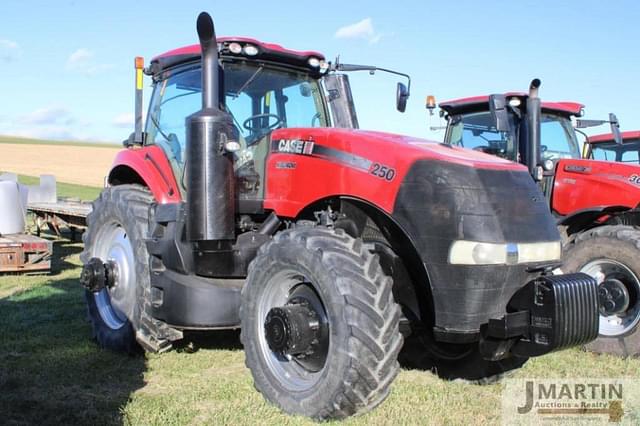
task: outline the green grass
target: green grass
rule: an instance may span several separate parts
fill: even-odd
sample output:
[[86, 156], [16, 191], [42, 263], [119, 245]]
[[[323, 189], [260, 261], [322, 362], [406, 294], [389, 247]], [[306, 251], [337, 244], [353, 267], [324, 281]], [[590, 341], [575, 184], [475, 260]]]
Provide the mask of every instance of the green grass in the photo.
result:
[[[57, 190], [58, 198], [72, 198], [79, 199], [83, 201], [92, 201], [96, 199], [101, 192], [102, 188], [73, 184], [61, 182], [57, 182]], [[18, 178], [19, 182], [26, 185], [39, 185], [39, 177], [28, 176], [24, 175], [19, 175]]]
[[[165, 354], [128, 357], [99, 349], [92, 340], [89, 325], [86, 321], [83, 294], [78, 283], [81, 245], [57, 240], [52, 274], [47, 276], [0, 276], [0, 407], [1, 423], [64, 424], [157, 424], [184, 425], [188, 424], [291, 425], [313, 424], [306, 419], [285, 415], [269, 404], [254, 390], [250, 374], [244, 365], [244, 356], [236, 333], [224, 332], [188, 335], [176, 349]], [[345, 425], [419, 424], [495, 424], [500, 422], [501, 385], [480, 386], [459, 382], [444, 382], [429, 372], [403, 370], [395, 382], [390, 397], [372, 413], [344, 421]], [[573, 349], [530, 360], [514, 377], [522, 378], [640, 377], [640, 360], [600, 356]]]
[[65, 141], [47, 140], [30, 138], [26, 138], [14, 136], [4, 136], [0, 135], [0, 144], [17, 144], [40, 145], [61, 145], [68, 146], [91, 147], [118, 148], [122, 148], [121, 144], [97, 142], [73, 141]]

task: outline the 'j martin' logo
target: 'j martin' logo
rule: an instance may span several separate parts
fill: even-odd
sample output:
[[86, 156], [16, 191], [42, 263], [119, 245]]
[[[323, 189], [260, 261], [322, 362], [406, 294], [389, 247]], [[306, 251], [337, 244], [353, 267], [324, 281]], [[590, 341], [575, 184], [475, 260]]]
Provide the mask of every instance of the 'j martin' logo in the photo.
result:
[[503, 422], [508, 423], [513, 420], [527, 418], [533, 425], [542, 421], [589, 419], [589, 421], [620, 422], [625, 415], [624, 408], [634, 406], [635, 396], [638, 386], [638, 381], [628, 380], [598, 379], [586, 379], [582, 380], [508, 380], [503, 391]]

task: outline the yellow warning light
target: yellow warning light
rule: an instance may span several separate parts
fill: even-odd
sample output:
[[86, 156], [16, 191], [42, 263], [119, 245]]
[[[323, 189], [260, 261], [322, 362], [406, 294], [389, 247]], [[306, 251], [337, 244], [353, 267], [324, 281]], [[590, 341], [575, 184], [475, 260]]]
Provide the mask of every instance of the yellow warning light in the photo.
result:
[[143, 69], [144, 67], [144, 58], [142, 57], [135, 57], [135, 69]]

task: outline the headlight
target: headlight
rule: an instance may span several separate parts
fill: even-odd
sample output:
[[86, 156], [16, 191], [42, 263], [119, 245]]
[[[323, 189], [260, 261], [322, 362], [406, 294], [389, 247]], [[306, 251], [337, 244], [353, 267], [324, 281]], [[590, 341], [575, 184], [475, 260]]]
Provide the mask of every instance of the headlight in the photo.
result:
[[308, 59], [308, 63], [311, 67], [316, 68], [318, 68], [319, 67], [321, 62], [319, 58], [315, 57], [311, 57]]
[[228, 45], [228, 47], [229, 51], [234, 54], [240, 54], [242, 51], [242, 47], [239, 43], [235, 42], [233, 42]]
[[254, 56], [258, 54], [259, 52], [257, 47], [253, 45], [249, 44], [248, 44], [244, 46], [243, 50], [246, 55], [250, 56]]
[[449, 253], [449, 264], [474, 265], [525, 264], [526, 263], [556, 261], [561, 259], [561, 245], [560, 241], [532, 243], [517, 243], [499, 244], [459, 240], [452, 243]]

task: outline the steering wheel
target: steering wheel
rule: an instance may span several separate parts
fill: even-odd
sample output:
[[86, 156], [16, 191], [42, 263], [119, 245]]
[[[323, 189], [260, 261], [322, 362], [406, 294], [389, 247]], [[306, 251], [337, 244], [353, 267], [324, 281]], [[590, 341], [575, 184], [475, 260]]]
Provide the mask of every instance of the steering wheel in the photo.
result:
[[[243, 122], [242, 127], [249, 131], [256, 132], [262, 130], [272, 130], [276, 128], [281, 125], [283, 121], [278, 115], [269, 113], [260, 114], [254, 115], [248, 118]], [[252, 126], [253, 120], [260, 119], [262, 118], [275, 118], [276, 120], [275, 122], [265, 127]]]

